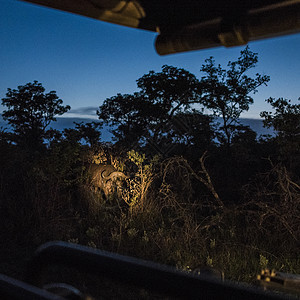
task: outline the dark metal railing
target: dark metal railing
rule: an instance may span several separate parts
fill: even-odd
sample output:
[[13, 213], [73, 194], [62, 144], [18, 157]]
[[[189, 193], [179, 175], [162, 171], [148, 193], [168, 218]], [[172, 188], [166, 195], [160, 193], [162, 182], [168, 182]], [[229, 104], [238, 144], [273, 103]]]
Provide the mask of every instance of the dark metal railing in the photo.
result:
[[26, 283], [7, 276], [0, 273], [0, 299], [11, 300], [64, 300], [64, 298], [58, 296], [39, 288]]
[[42, 286], [44, 279], [42, 275], [47, 268], [53, 265], [57, 265], [71, 267], [92, 274], [105, 277], [111, 279], [115, 282], [124, 284], [133, 285], [151, 291], [178, 298], [191, 299], [260, 299], [288, 299], [282, 295], [274, 294], [255, 288], [223, 281], [209, 277], [199, 276], [184, 272], [179, 271], [171, 267], [166, 266], [147, 261], [90, 248], [84, 246], [62, 242], [50, 242], [40, 247], [36, 252], [34, 257], [29, 265], [25, 280], [35, 286]]

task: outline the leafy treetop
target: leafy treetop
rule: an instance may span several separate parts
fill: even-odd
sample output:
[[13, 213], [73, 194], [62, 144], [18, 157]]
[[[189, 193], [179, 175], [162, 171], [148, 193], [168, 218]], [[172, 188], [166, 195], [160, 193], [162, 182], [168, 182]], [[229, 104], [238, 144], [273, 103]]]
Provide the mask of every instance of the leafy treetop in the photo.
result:
[[[265, 111], [261, 112], [260, 116], [264, 118], [263, 122], [265, 127], [269, 128], [273, 127], [277, 135], [274, 140], [279, 143], [280, 147], [280, 151], [282, 155], [289, 158], [289, 160], [294, 157], [299, 156], [300, 150], [300, 104], [292, 104], [290, 100], [280, 98], [276, 100], [274, 98], [270, 98], [266, 100], [272, 107], [275, 111], [271, 112]], [[300, 98], [297, 100], [300, 101]]]
[[123, 95], [119, 94], [113, 97], [106, 99], [97, 112], [99, 119], [106, 124], [113, 127], [113, 132], [115, 139], [124, 146], [132, 147], [132, 143], [139, 143], [151, 138], [153, 143], [158, 143], [163, 137], [166, 128], [173, 116], [180, 112], [186, 111], [193, 103], [197, 103], [200, 100], [198, 91], [199, 85], [198, 79], [191, 73], [183, 69], [164, 65], [161, 72], [157, 72], [151, 71], [137, 80], [137, 85], [141, 90], [131, 95], [127, 94]]
[[45, 89], [40, 82], [35, 81], [32, 83], [28, 83], [15, 89], [8, 88], [8, 92], [6, 94], [6, 98], [2, 98], [2, 105], [8, 107], [2, 114], [4, 119], [12, 126], [17, 143], [21, 143], [22, 141], [29, 145], [31, 142], [34, 145], [42, 143], [47, 128], [51, 121], [56, 121], [55, 116], [64, 114], [66, 112], [70, 109], [70, 105], [63, 106], [63, 101], [57, 97], [55, 90], [45, 94]]
[[221, 65], [216, 66], [215, 61], [212, 57], [206, 59], [201, 71], [207, 74], [202, 77], [200, 83], [203, 93], [202, 100], [205, 107], [212, 111], [214, 115], [222, 119], [221, 131], [223, 131], [223, 137], [220, 138], [227, 144], [230, 144], [237, 125], [239, 124], [239, 118], [242, 112], [250, 110], [249, 109], [250, 104], [253, 104], [253, 98], [249, 95], [252, 93], [256, 93], [259, 86], [266, 85], [270, 78], [269, 76], [256, 73], [254, 78], [246, 75], [247, 71], [255, 67], [258, 61], [257, 53], [251, 52], [248, 46], [242, 52], [236, 62], [229, 61], [227, 70], [222, 68]]

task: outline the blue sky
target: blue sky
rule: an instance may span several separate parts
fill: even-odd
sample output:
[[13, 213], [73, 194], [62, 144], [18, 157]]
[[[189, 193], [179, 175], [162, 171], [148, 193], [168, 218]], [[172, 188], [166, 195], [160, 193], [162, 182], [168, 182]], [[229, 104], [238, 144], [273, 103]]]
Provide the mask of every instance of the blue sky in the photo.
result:
[[[244, 47], [236, 47], [228, 49], [222, 47], [165, 56], [159, 56], [155, 51], [153, 46], [155, 33], [133, 29], [111, 24], [14, 0], [0, 0], [0, 98], [4, 98], [7, 88], [13, 88], [37, 80], [43, 84], [47, 91], [54, 90], [61, 99], [72, 107], [73, 114], [68, 116], [96, 116], [93, 112], [108, 97], [114, 96], [118, 93], [132, 93], [137, 90], [135, 81], [150, 70], [160, 71], [162, 65], [166, 64], [184, 68], [200, 78], [201, 74], [199, 71], [206, 58], [213, 56], [217, 62], [225, 66], [229, 60], [235, 60]], [[281, 97], [291, 99], [295, 103], [300, 96], [300, 34], [249, 43], [251, 50], [259, 54], [259, 62], [255, 72], [270, 75], [271, 79], [267, 87], [261, 87], [254, 97], [255, 101], [249, 112], [242, 116], [249, 118], [258, 118], [261, 110], [271, 110], [264, 100], [271, 96], [277, 98]]]

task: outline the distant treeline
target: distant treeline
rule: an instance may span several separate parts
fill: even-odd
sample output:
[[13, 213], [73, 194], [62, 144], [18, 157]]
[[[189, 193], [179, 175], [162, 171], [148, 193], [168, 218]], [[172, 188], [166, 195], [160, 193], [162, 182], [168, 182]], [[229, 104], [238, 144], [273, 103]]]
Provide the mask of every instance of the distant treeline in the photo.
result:
[[[65, 129], [71, 128], [75, 128], [76, 123], [89, 123], [96, 120], [92, 118], [70, 117], [58, 117], [55, 121], [50, 123], [49, 127], [62, 132]], [[273, 136], [275, 134], [273, 128], [268, 128], [264, 127], [262, 119], [244, 118], [240, 118], [239, 120], [241, 124], [245, 126], [249, 126], [253, 131], [257, 133], [257, 139], [262, 135], [269, 135]], [[112, 139], [113, 135], [111, 132], [111, 128], [107, 126], [103, 126], [101, 129], [101, 141], [106, 142], [113, 142]], [[0, 116], [0, 128], [4, 128], [8, 131], [12, 131], [8, 123]], [[219, 123], [221, 121], [216, 118], [212, 121]]]

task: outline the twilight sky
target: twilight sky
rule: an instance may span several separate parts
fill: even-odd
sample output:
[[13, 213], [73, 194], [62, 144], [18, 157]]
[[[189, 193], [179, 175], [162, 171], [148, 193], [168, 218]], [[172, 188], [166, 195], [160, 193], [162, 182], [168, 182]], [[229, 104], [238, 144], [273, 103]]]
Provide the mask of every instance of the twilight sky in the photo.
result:
[[[99, 107], [105, 99], [120, 93], [132, 93], [137, 90], [135, 81], [150, 70], [160, 71], [163, 64], [184, 68], [200, 78], [201, 74], [199, 71], [206, 58], [213, 56], [224, 68], [229, 60], [236, 60], [244, 47], [224, 48], [224, 47], [163, 56], [156, 54], [153, 46], [155, 33], [123, 27], [51, 9], [33, 5], [15, 0], [0, 0], [0, 98], [4, 97], [8, 88], [13, 88], [37, 80], [42, 83], [46, 91], [55, 90], [61, 99], [72, 107], [72, 112], [69, 116], [86, 117], [91, 115], [95, 117], [95, 109]], [[243, 117], [252, 118], [258, 118], [260, 111], [270, 109], [264, 100], [270, 96], [277, 98], [281, 97], [291, 99], [295, 103], [300, 96], [300, 34], [253, 42], [249, 44], [251, 50], [258, 53], [259, 63], [254, 72], [270, 75], [271, 79], [267, 87], [261, 87], [258, 93], [254, 95], [255, 103]]]

